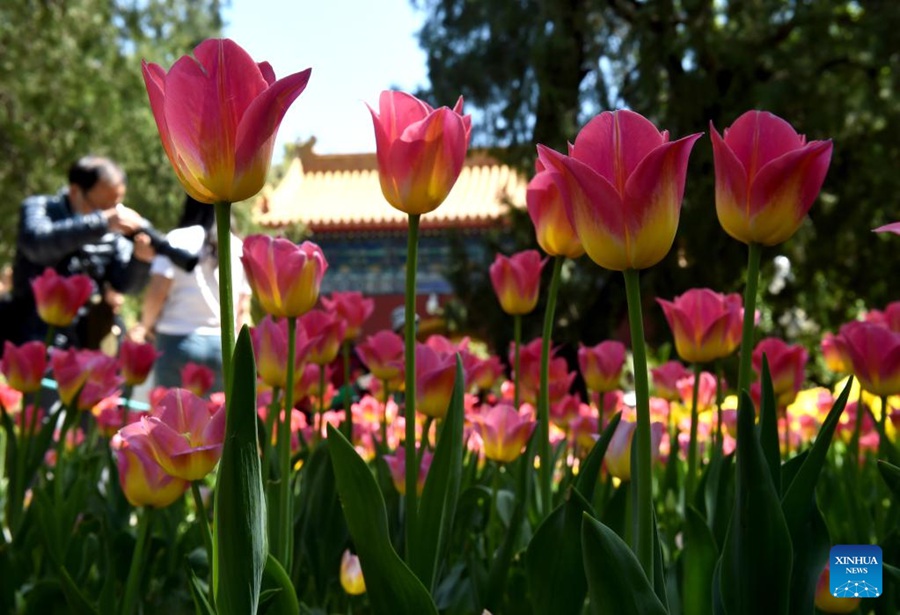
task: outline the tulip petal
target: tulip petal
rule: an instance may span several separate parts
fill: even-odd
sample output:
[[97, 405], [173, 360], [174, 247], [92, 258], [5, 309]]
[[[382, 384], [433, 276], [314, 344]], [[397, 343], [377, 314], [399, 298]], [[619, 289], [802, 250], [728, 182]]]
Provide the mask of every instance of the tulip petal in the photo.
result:
[[[407, 126], [398, 140], [394, 141], [387, 156], [388, 172], [394, 183], [391, 192], [400, 195], [400, 203], [390, 202], [395, 207], [411, 214], [423, 214], [435, 210], [443, 201], [456, 181], [463, 167], [468, 141], [463, 119], [448, 108], [443, 107], [430, 114], [425, 120]], [[430, 175], [423, 170], [431, 170]]]
[[651, 122], [639, 114], [628, 110], [620, 110], [615, 112], [603, 112], [592, 119], [578, 134], [570, 155], [584, 163], [609, 181], [620, 193], [624, 193], [626, 181], [644, 157], [657, 147], [663, 144], [668, 139]]
[[792, 235], [817, 198], [829, 167], [832, 150], [832, 141], [814, 141], [803, 148], [792, 151], [765, 165], [754, 179], [750, 188], [750, 209], [752, 234], [755, 240], [764, 245], [775, 245], [784, 241]]
[[304, 90], [310, 78], [311, 69], [307, 69], [275, 82], [252, 101], [237, 126], [235, 158], [235, 184], [232, 188], [235, 202], [251, 197], [259, 191], [261, 182], [265, 179], [271, 160], [275, 134], [289, 107]]
[[241, 118], [253, 100], [268, 87], [258, 66], [244, 50], [230, 40], [210, 39], [195, 47], [194, 57], [184, 56], [173, 65], [166, 78], [165, 113], [173, 144], [181, 154], [189, 173], [194, 176], [211, 192], [217, 195], [229, 195], [234, 180], [236, 133]]
[[630, 268], [643, 269], [658, 263], [670, 250], [676, 233], [684, 190], [687, 165], [692, 146], [702, 134], [698, 133], [658, 147], [645, 156], [626, 182], [624, 215], [627, 227], [627, 257]]
[[570, 222], [589, 257], [600, 266], [613, 270], [622, 271], [630, 267], [626, 257], [628, 237], [623, 202], [618, 193], [610, 182], [578, 159], [567, 157], [538, 144], [539, 156], [562, 194]]
[[892, 223], [874, 229], [874, 232], [890, 232], [895, 234], [900, 235], [900, 221]]
[[752, 110], [742, 114], [725, 132], [724, 141], [744, 167], [749, 177], [755, 176], [763, 166], [788, 152], [801, 148], [805, 142], [805, 138], [798, 134], [790, 124], [781, 118], [768, 112]]

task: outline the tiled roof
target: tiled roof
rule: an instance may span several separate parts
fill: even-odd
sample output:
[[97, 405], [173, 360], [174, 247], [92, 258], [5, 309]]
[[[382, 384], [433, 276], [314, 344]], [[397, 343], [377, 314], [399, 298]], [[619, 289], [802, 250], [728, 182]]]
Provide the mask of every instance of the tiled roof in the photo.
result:
[[[300, 155], [292, 160], [284, 177], [275, 187], [266, 187], [254, 205], [255, 219], [265, 226], [278, 227], [300, 222], [306, 224], [313, 231], [335, 231], [406, 228], [407, 215], [391, 207], [383, 197], [380, 185], [375, 154], [331, 155], [318, 156], [301, 150]], [[507, 212], [509, 207], [524, 207], [527, 181], [514, 170], [480, 153], [471, 154], [447, 200], [435, 211], [422, 216], [421, 227], [486, 226], [493, 224]]]

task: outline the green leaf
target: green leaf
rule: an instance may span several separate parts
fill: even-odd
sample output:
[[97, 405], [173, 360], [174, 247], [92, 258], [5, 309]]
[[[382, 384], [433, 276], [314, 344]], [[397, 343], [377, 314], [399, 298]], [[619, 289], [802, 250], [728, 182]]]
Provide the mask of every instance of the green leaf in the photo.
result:
[[313, 578], [317, 597], [325, 597], [329, 583], [337, 582], [341, 556], [348, 542], [349, 534], [336, 490], [334, 472], [329, 451], [329, 442], [326, 440], [318, 444], [302, 467], [300, 493], [294, 504], [298, 519], [299, 547], [295, 555], [295, 563], [303, 562]]
[[830, 410], [811, 448], [802, 455], [802, 460], [786, 466], [785, 477], [787, 485], [781, 504], [785, 519], [790, 535], [794, 557], [791, 576], [790, 613], [799, 615], [812, 613], [817, 580], [827, 560], [830, 541], [827, 527], [816, 504], [815, 489], [835, 431], [848, 398], [852, 382], [851, 378]]
[[582, 516], [593, 512], [591, 505], [576, 489], [570, 488], [565, 495], [565, 499], [541, 524], [529, 543], [525, 558], [525, 565], [534, 613], [551, 615], [580, 614], [583, 610], [587, 586], [584, 569], [581, 540]]
[[598, 440], [594, 445], [581, 467], [575, 482], [575, 487], [584, 497], [589, 502], [593, 500], [594, 491], [606, 452], [612, 437], [621, 419], [621, 412], [617, 412], [611, 419]]
[[354, 542], [366, 582], [367, 592], [374, 614], [417, 615], [437, 614], [436, 608], [427, 590], [397, 554], [391, 544], [383, 496], [369, 468], [352, 446], [338, 430], [328, 425], [328, 442], [338, 490], [349, 530]]
[[787, 487], [782, 502], [782, 507], [789, 525], [793, 526], [803, 521], [804, 514], [808, 509], [812, 500], [816, 485], [835, 431], [848, 398], [852, 381], [851, 377], [829, 412], [805, 460], [794, 478]]
[[484, 593], [484, 607], [490, 611], [496, 611], [500, 608], [506, 585], [513, 556], [518, 544], [527, 506], [531, 493], [535, 476], [533, 464], [537, 440], [534, 436], [536, 429], [530, 439], [525, 452], [518, 460], [518, 464], [514, 497], [515, 503], [506, 534], [490, 566], [488, 577], [487, 588]]
[[463, 451], [463, 430], [464, 416], [463, 399], [465, 383], [461, 359], [457, 353], [455, 382], [448, 409], [419, 503], [414, 548], [410, 554], [410, 566], [422, 582], [431, 592], [435, 590], [439, 565], [452, 529], [461, 480]]
[[781, 494], [781, 457], [776, 402], [768, 362], [767, 356], [763, 354], [762, 363], [761, 386], [761, 403], [759, 423], [759, 438], [763, 454], [767, 463], [777, 493]]
[[720, 581], [721, 598], [728, 615], [787, 615], [791, 581], [792, 553], [790, 536], [768, 463], [764, 455], [754, 426], [755, 414], [752, 401], [746, 391], [742, 393], [738, 411], [738, 421], [735, 505], [723, 548]]
[[597, 615], [666, 615], [667, 611], [659, 599], [629, 546], [611, 529], [585, 513], [582, 518], [582, 530], [583, 561], [589, 592], [591, 612]]
[[194, 602], [196, 615], [215, 615], [215, 611], [209, 603], [206, 594], [206, 589], [191, 567], [186, 566], [189, 577], [189, 588]]
[[702, 482], [704, 486], [703, 491], [707, 522], [712, 531], [716, 544], [723, 545], [734, 503], [734, 475], [732, 468], [734, 453], [725, 456], [714, 455], [707, 467]]
[[681, 589], [683, 612], [693, 615], [709, 615], [713, 613], [711, 588], [713, 584], [713, 576], [719, 552], [711, 531], [705, 520], [695, 508], [687, 507], [684, 529], [684, 549], [681, 555], [681, 563], [683, 574], [683, 581]]
[[288, 575], [282, 566], [270, 553], [267, 558], [263, 574], [261, 595], [258, 615], [299, 615], [300, 607], [295, 590]]
[[898, 499], [900, 499], [900, 467], [883, 460], [877, 460], [877, 466], [884, 481]]
[[215, 506], [214, 585], [216, 606], [221, 613], [255, 613], [257, 609], [262, 577], [267, 557], [266, 516], [256, 419], [256, 368], [248, 328], [244, 325], [238, 337], [232, 362], [232, 385], [227, 397], [226, 429], [222, 455], [218, 470]]
[[817, 582], [822, 571], [828, 560], [831, 542], [827, 526], [813, 498], [810, 503], [810, 509], [799, 527], [790, 527], [793, 552], [793, 564], [791, 577], [790, 610], [791, 615], [813, 615]]

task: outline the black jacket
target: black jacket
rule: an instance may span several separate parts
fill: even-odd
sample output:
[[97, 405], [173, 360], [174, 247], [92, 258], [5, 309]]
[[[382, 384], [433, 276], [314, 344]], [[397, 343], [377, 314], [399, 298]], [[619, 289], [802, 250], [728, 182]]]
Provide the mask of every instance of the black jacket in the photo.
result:
[[[122, 293], [138, 293], [149, 279], [150, 264], [133, 258], [133, 243], [121, 235], [110, 231], [102, 212], [97, 212], [81, 215], [73, 213], [67, 194], [61, 193], [53, 196], [33, 196], [26, 199], [21, 206], [13, 275], [13, 297], [25, 320], [21, 340], [42, 339], [47, 329], [37, 316], [30, 281], [49, 267], [63, 275], [86, 274], [95, 282], [95, 295], [100, 295], [105, 284]], [[78, 342], [70, 337], [69, 343]]]

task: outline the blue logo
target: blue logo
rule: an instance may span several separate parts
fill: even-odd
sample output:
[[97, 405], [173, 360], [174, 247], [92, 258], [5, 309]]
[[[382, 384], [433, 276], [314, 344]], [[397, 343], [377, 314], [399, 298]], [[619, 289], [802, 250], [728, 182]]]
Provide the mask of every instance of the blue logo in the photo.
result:
[[883, 590], [883, 584], [882, 550], [879, 546], [871, 545], [836, 545], [831, 548], [829, 561], [830, 589], [833, 596], [840, 598], [872, 598], [879, 597]]

